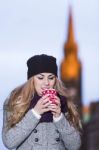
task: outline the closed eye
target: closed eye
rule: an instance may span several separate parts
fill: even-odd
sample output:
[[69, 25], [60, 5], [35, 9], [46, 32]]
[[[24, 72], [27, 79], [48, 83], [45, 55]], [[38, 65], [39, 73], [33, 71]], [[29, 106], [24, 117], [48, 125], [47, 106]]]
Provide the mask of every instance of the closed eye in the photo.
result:
[[56, 77], [49, 77], [50, 80], [52, 80]]
[[56, 76], [50, 76], [47, 78], [53, 80], [55, 77]]
[[43, 77], [37, 77], [38, 79], [43, 80]]

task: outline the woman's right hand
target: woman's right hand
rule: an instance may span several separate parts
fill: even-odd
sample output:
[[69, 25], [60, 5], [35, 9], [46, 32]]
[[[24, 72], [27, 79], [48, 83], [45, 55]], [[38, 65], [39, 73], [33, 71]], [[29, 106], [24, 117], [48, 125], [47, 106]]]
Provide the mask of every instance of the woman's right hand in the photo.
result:
[[52, 103], [49, 99], [48, 95], [44, 95], [46, 96], [43, 96], [39, 99], [37, 103], [33, 109], [39, 114], [41, 115], [45, 112], [51, 111], [50, 110], [50, 108], [48, 107], [51, 103], [52, 105]]

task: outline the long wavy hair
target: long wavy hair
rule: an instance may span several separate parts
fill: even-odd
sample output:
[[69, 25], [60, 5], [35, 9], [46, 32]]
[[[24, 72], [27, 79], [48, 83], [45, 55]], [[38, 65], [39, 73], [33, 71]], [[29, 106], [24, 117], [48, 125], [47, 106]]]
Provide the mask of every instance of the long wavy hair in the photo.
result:
[[[26, 82], [22, 85], [14, 89], [11, 93], [8, 99], [8, 102], [4, 108], [6, 108], [6, 111], [8, 111], [10, 115], [9, 116], [8, 118], [7, 116], [7, 127], [10, 128], [16, 125], [24, 116], [28, 110], [33, 96], [35, 92], [35, 88], [33, 82], [33, 77], [31, 78]], [[72, 95], [69, 91], [57, 77], [56, 80], [55, 85], [54, 87], [60, 95], [65, 96], [66, 98], [68, 109], [68, 116], [67, 118], [71, 124], [80, 129], [81, 127], [81, 123], [78, 111], [77, 110], [77, 109], [72, 100], [73, 96]]]

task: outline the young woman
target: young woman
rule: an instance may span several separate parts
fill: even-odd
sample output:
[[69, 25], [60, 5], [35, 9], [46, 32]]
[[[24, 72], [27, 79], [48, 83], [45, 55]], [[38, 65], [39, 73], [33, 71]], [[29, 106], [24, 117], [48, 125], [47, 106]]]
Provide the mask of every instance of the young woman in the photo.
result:
[[[10, 95], [6, 100], [4, 104], [4, 117], [2, 133], [3, 142], [5, 146], [9, 149], [26, 150], [78, 150], [81, 144], [80, 132], [79, 130], [81, 125], [80, 122], [79, 115], [77, 111], [75, 106], [72, 101], [72, 97], [67, 89], [63, 85], [61, 81], [57, 77], [57, 69], [56, 58], [43, 54], [41, 55], [36, 55], [32, 57], [27, 61], [28, 71], [28, 78], [27, 82], [13, 90]], [[43, 96], [42, 93], [46, 89], [55, 89], [58, 95], [54, 96], [55, 103], [51, 102], [48, 94]]]

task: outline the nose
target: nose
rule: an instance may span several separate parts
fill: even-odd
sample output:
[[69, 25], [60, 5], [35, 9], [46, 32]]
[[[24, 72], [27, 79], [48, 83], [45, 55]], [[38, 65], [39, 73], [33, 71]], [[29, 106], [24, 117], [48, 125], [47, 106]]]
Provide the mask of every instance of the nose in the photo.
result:
[[49, 85], [49, 81], [50, 80], [46, 79], [45, 78], [44, 83], [47, 87]]

